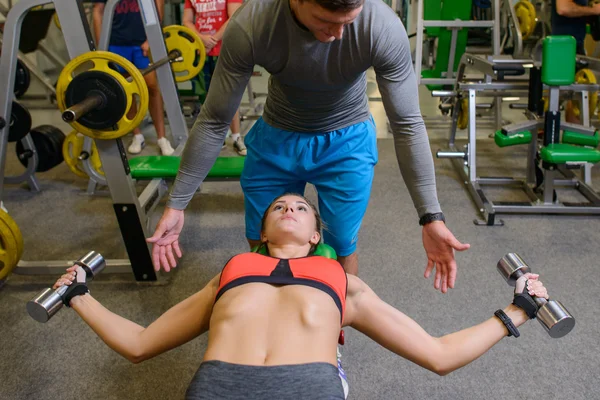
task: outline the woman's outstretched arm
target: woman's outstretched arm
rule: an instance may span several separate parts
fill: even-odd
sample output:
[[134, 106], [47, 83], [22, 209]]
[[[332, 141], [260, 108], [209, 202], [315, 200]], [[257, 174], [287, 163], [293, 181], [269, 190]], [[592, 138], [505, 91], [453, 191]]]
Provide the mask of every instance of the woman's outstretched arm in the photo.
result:
[[[111, 348], [133, 363], [137, 363], [151, 358], [185, 343], [207, 331], [212, 312], [212, 308], [220, 276], [216, 275], [202, 290], [179, 303], [170, 309], [146, 328], [122, 317], [108, 310], [89, 294], [77, 296], [71, 300], [70, 305], [103, 341]], [[57, 281], [54, 288], [61, 286], [74, 278], [71, 274], [66, 274]]]
[[[509, 333], [499, 318], [493, 317], [478, 325], [438, 338], [433, 337], [413, 320], [382, 300], [359, 278], [348, 275], [348, 297], [344, 325], [349, 325], [361, 332], [389, 350], [415, 363], [440, 375], [445, 375], [477, 359]], [[511, 304], [503, 310], [512, 320], [515, 326], [520, 326], [529, 319], [523, 310]], [[527, 274], [534, 294], [539, 297], [547, 297], [546, 289], [537, 279], [537, 275]], [[525, 284], [525, 279], [517, 283], [517, 291], [521, 291]]]

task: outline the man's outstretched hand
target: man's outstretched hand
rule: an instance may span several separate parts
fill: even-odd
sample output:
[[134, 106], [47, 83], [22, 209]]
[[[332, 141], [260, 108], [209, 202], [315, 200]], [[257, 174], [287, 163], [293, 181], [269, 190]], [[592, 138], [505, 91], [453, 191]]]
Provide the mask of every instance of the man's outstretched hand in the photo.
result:
[[464, 244], [458, 241], [446, 226], [444, 222], [436, 221], [425, 225], [422, 232], [423, 244], [427, 255], [428, 261], [424, 276], [428, 278], [435, 267], [434, 288], [439, 290], [443, 293], [447, 292], [448, 288], [454, 288], [457, 272], [457, 267], [454, 254], [454, 251], [463, 251], [470, 248], [470, 244]]
[[184, 224], [184, 211], [174, 209], [167, 207], [164, 212], [157, 226], [153, 236], [147, 239], [148, 242], [153, 244], [152, 255], [153, 266], [155, 271], [159, 271], [162, 266], [167, 273], [172, 268], [177, 267], [177, 259], [182, 257], [182, 253], [179, 244], [179, 236]]

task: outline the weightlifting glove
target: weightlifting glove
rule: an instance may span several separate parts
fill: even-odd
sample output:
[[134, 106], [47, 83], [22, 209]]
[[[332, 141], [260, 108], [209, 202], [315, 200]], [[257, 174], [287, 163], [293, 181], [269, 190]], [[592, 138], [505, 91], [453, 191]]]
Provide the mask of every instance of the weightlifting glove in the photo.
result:
[[527, 289], [527, 282], [524, 287], [523, 292], [514, 294], [513, 304], [522, 309], [523, 309], [530, 319], [535, 319], [539, 308], [532, 296], [529, 295]]
[[70, 308], [70, 302], [74, 297], [88, 293], [90, 293], [86, 283], [73, 282], [62, 296], [63, 304]]

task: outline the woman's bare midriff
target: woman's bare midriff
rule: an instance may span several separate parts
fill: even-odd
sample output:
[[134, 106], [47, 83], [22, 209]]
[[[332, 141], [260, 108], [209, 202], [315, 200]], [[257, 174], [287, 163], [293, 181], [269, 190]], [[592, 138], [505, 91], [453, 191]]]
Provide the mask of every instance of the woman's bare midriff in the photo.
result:
[[336, 355], [336, 348], [340, 330], [340, 313], [331, 296], [320, 290], [302, 285], [290, 285], [284, 286], [261, 283], [249, 283], [228, 290], [215, 304], [210, 322], [209, 335], [209, 344], [203, 361], [216, 360], [237, 364], [254, 365], [283, 365], [319, 362], [327, 362], [337, 366]]

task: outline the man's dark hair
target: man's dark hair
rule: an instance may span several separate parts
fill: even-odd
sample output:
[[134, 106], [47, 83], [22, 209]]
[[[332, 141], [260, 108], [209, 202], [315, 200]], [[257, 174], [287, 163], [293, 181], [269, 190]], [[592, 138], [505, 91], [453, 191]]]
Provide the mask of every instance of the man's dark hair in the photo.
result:
[[346, 12], [354, 10], [362, 6], [365, 0], [300, 0], [303, 1], [311, 1], [325, 9], [330, 11], [337, 12], [337, 11]]

